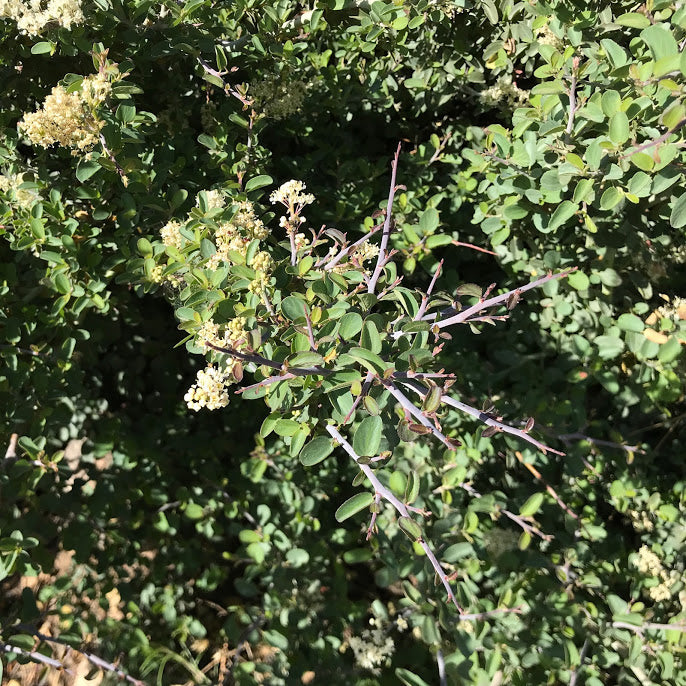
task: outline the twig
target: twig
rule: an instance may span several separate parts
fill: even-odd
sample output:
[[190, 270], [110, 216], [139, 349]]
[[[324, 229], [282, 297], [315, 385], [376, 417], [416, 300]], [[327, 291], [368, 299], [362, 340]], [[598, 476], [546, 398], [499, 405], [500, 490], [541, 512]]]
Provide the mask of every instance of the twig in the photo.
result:
[[402, 392], [396, 385], [389, 381], [383, 381], [384, 385], [387, 389], [406, 411], [413, 416], [449, 449], [454, 451], [455, 447], [445, 436], [441, 431], [432, 424], [422, 411], [417, 408]]
[[610, 441], [592, 438], [580, 432], [576, 432], [572, 433], [558, 435], [557, 438], [567, 445], [573, 441], [585, 441], [595, 445], [599, 445], [609, 447], [613, 447], [628, 452], [633, 452], [641, 454], [645, 454], [647, 452], [637, 445], [633, 446], [629, 446], [622, 444]]
[[254, 353], [243, 353], [231, 348], [221, 347], [206, 341], [205, 345], [214, 350], [231, 356], [246, 362], [250, 362], [255, 364], [269, 367], [273, 369], [281, 370], [285, 373], [289, 373], [295, 376], [322, 375], [332, 374], [332, 370], [321, 367], [289, 367], [285, 364], [274, 361]]
[[[539, 537], [545, 541], [551, 541], [554, 537], [549, 534], [545, 534], [536, 527], [528, 523], [520, 516], [504, 508], [499, 508], [498, 511], [505, 515], [521, 527], [525, 532]], [[461, 484], [461, 486], [464, 490], [478, 498], [482, 498], [482, 494], [472, 487], [469, 483]]]
[[18, 439], [19, 435], [16, 433], [12, 433], [5, 453], [5, 459], [16, 458], [16, 451]]
[[372, 535], [378, 531], [378, 527], [376, 525], [376, 521], [378, 514], [380, 503], [381, 497], [381, 493], [375, 493], [374, 500], [374, 507], [371, 518], [370, 523], [368, 527], [366, 538], [367, 542], [371, 539]]
[[641, 145], [634, 149], [620, 156], [620, 159], [630, 157], [638, 153], [655, 146], [667, 140], [671, 135], [675, 133], [686, 124], [686, 118], [684, 118], [673, 127], [657, 138]]
[[396, 176], [401, 145], [399, 142], [392, 165], [391, 181], [385, 219], [379, 253], [375, 269], [370, 280], [368, 287], [368, 293], [374, 293], [378, 281], [386, 261], [387, 254], [386, 253], [392, 225], [392, 209], [394, 196], [396, 189]]
[[356, 409], [359, 404], [363, 399], [368, 392], [373, 380], [374, 376], [373, 372], [368, 372], [363, 383], [361, 391], [357, 398], [355, 400], [350, 410], [344, 419], [341, 425], [345, 425], [353, 415]]
[[310, 343], [310, 347], [312, 351], [316, 351], [318, 346], [315, 340], [313, 330], [311, 319], [308, 310], [307, 305], [303, 302], [304, 313], [306, 321], [308, 338]]
[[447, 681], [444, 658], [442, 650], [439, 648], [436, 655], [437, 663], [439, 678], [439, 686], [447, 686]]
[[[547, 282], [555, 279], [564, 278], [576, 271], [576, 267], [556, 274], [550, 272], [545, 276], [523, 286], [518, 287], [500, 295], [481, 301], [457, 314], [444, 320], [438, 321], [436, 325], [440, 328], [467, 321], [471, 316], [479, 313], [486, 309], [505, 302], [516, 293], [522, 293], [542, 285]], [[425, 317], [424, 319], [433, 319], [437, 316], [435, 315]]]
[[296, 374], [289, 372], [288, 373], [272, 376], [262, 380], [249, 386], [243, 387], [235, 391], [235, 394], [241, 394], [253, 390], [268, 386], [277, 382], [293, 378], [296, 378]]
[[128, 179], [125, 172], [118, 162], [112, 151], [108, 148], [105, 136], [100, 132], [99, 139], [101, 144], [104, 150], [108, 157], [115, 167], [118, 174], [122, 180], [124, 187], [128, 187]]
[[[68, 650], [73, 650], [82, 655], [90, 662], [101, 669], [115, 674], [121, 679], [137, 686], [145, 686], [144, 682], [132, 677], [115, 665], [106, 661], [99, 657], [90, 653], [74, 648], [68, 643], [62, 639], [50, 637], [43, 634], [30, 625], [22, 624], [18, 624], [13, 627], [13, 633], [20, 631], [29, 633], [41, 641], [59, 644], [67, 647]], [[0, 645], [5, 652], [20, 652], [29, 657], [59, 669], [64, 669], [69, 673], [61, 662], [44, 657], [46, 656], [37, 657], [40, 653], [27, 652], [0, 642]]]
[[451, 243], [457, 247], [465, 247], [481, 252], [495, 256], [498, 254], [493, 251], [480, 247], [470, 243], [453, 240]]
[[427, 164], [427, 166], [432, 164], [439, 159], [440, 156], [452, 136], [452, 132], [448, 132], [443, 138], [444, 139], [439, 139], [439, 147], [435, 149], [435, 150]]
[[422, 300], [418, 311], [412, 321], [419, 321], [424, 316], [430, 297], [443, 266], [443, 260], [440, 260], [435, 271], [428, 288], [426, 292], [422, 294]]
[[[441, 395], [441, 402], [472, 416], [487, 425], [495, 427], [497, 430], [517, 436], [536, 447], [545, 454], [549, 451], [562, 456], [564, 453], [551, 448], [533, 438], [524, 431], [503, 423], [494, 419], [488, 414], [466, 404], [458, 401], [447, 395]], [[409, 387], [423, 398], [428, 391], [422, 385], [411, 379], [402, 379], [401, 382]]]
[[[333, 425], [327, 425], [326, 430], [343, 448], [363, 472], [372, 485], [376, 493], [392, 505], [401, 516], [410, 518], [410, 514], [406, 506], [387, 488], [383, 485], [369, 465], [359, 463], [360, 458], [349, 444]], [[461, 613], [462, 611], [458, 604], [449, 582], [447, 574], [429, 546], [421, 536], [417, 541], [424, 551], [431, 564], [446, 590], [449, 599]]]
[[332, 270], [344, 257], [368, 240], [383, 227], [383, 223], [373, 227], [369, 232], [352, 244], [346, 247], [342, 248], [340, 252], [330, 258], [325, 257], [316, 263], [315, 267], [324, 269], [328, 271]]
[[570, 509], [559, 496], [556, 492], [545, 480], [535, 467], [529, 463], [525, 461], [522, 455], [519, 451], [515, 451], [514, 453], [520, 463], [528, 469], [535, 478], [542, 482], [546, 490], [555, 500], [562, 509], [575, 519], [578, 520], [579, 516]]
[[584, 642], [581, 650], [579, 656], [579, 665], [572, 670], [569, 683], [569, 686], [576, 686], [577, 679], [581, 669], [583, 668], [583, 665], [590, 643], [587, 637]]
[[634, 625], [626, 622], [618, 621], [614, 621], [611, 625], [613, 628], [626, 629], [642, 635], [644, 631], [655, 630], [674, 630], [682, 633], [686, 633], [686, 623], [677, 623], [673, 624], [657, 623], [648, 622], [641, 625]]
[[575, 114], [577, 107], [576, 89], [577, 83], [577, 72], [579, 65], [579, 57], [574, 57], [572, 65], [572, 72], [569, 93], [569, 107], [568, 122], [566, 128], [566, 134], [571, 135], [574, 124]]

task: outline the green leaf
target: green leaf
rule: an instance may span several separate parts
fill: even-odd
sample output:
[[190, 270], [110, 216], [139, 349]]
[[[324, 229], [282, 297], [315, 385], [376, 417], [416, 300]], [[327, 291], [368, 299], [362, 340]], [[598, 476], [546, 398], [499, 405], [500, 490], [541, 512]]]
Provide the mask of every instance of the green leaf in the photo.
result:
[[201, 519], [204, 515], [204, 511], [203, 507], [198, 504], [193, 502], [189, 502], [184, 510], [184, 515], [189, 519], [193, 520], [197, 520]]
[[641, 38], [645, 41], [652, 53], [653, 59], [656, 61], [671, 55], [675, 55], [679, 53], [679, 48], [677, 42], [672, 33], [661, 25], [656, 24], [643, 29], [640, 34]]
[[[380, 356], [364, 348], [356, 347], [351, 349], [345, 354], [357, 362], [362, 365], [370, 371], [383, 374], [387, 367], [387, 365]], [[342, 357], [338, 359], [343, 359], [343, 354]]]
[[620, 337], [609, 335], [602, 335], [595, 338], [595, 343], [599, 351], [599, 356], [603, 359], [611, 359], [619, 355], [624, 349], [624, 342]]
[[102, 167], [97, 161], [81, 159], [78, 164], [76, 171], [76, 178], [83, 183], [99, 171]]
[[405, 490], [404, 501], [406, 504], [411, 505], [418, 498], [420, 486], [420, 480], [415, 470], [411, 470], [407, 476], [407, 482]]
[[344, 521], [372, 504], [374, 497], [372, 493], [368, 492], [362, 492], [364, 493], [359, 493], [346, 500], [337, 510], [335, 514], [335, 518], [339, 523]]
[[37, 55], [40, 54], [53, 53], [56, 46], [50, 42], [45, 41], [34, 44], [31, 48], [31, 54]]
[[620, 329], [631, 332], [641, 333], [645, 328], [644, 322], [636, 315], [629, 313], [625, 313], [620, 315], [617, 322]]
[[574, 216], [578, 209], [578, 207], [575, 203], [565, 200], [558, 206], [552, 216], [548, 225], [548, 230], [554, 230], [566, 223], [570, 218]]
[[630, 136], [630, 132], [629, 119], [624, 111], [617, 112], [611, 117], [609, 125], [609, 134], [610, 138], [616, 145], [620, 145], [626, 142]]
[[600, 201], [600, 207], [604, 210], [612, 210], [623, 198], [623, 194], [619, 188], [612, 186], [603, 191]]
[[673, 336], [668, 339], [668, 341], [659, 347], [658, 360], [664, 364], [670, 363], [676, 359], [680, 355], [682, 347], [677, 338]]
[[283, 299], [281, 303], [281, 310], [286, 317], [291, 321], [294, 321], [300, 318], [304, 318], [306, 311], [309, 311], [305, 300], [297, 296], [293, 295]]
[[430, 686], [424, 680], [412, 672], [404, 668], [396, 668], [395, 673], [396, 677], [401, 681], [404, 686]]
[[587, 275], [580, 271], [576, 271], [571, 274], [567, 277], [567, 281], [571, 286], [577, 290], [587, 290], [590, 284], [589, 279]]
[[279, 419], [275, 422], [274, 429], [273, 429], [278, 436], [287, 437], [293, 436], [300, 427], [299, 423], [293, 420], [289, 419]]
[[267, 175], [260, 175], [252, 178], [245, 184], [245, 192], [247, 193], [253, 190], [266, 186], [273, 184], [273, 178]]
[[333, 440], [324, 436], [317, 436], [304, 446], [300, 454], [300, 463], [307, 467], [313, 466], [321, 462], [332, 453], [334, 447]]
[[382, 348], [382, 341], [375, 324], [372, 320], [366, 320], [363, 325], [361, 339], [361, 346], [375, 354], [380, 353]]
[[353, 449], [357, 455], [370, 457], [378, 455], [382, 434], [383, 423], [380, 416], [368, 416], [363, 419], [354, 434], [353, 439]]
[[363, 320], [360, 314], [356, 312], [350, 312], [343, 315], [340, 319], [338, 333], [345, 340], [350, 340], [361, 331], [363, 324]]
[[686, 192], [678, 197], [672, 208], [670, 216], [670, 223], [673, 228], [681, 228], [686, 225]]
[[645, 15], [633, 12], [629, 12], [618, 16], [614, 21], [615, 23], [626, 27], [642, 29], [650, 26], [650, 20]]
[[521, 506], [519, 514], [523, 517], [529, 517], [535, 515], [538, 511], [544, 500], [544, 494], [538, 491], [528, 498], [525, 503]]
[[72, 281], [63, 273], [61, 272], [56, 275], [54, 279], [55, 287], [58, 292], [66, 295], [72, 291]]
[[324, 360], [322, 356], [316, 352], [306, 351], [297, 353], [293, 356], [288, 358], [288, 364], [292, 367], [304, 367], [306, 368], [324, 365]]
[[421, 215], [419, 223], [419, 227], [424, 235], [433, 233], [439, 225], [439, 212], [434, 208], [428, 208]]
[[416, 541], [422, 537], [422, 530], [418, 523], [409, 517], [402, 516], [398, 518], [398, 523], [399, 527], [412, 541]]

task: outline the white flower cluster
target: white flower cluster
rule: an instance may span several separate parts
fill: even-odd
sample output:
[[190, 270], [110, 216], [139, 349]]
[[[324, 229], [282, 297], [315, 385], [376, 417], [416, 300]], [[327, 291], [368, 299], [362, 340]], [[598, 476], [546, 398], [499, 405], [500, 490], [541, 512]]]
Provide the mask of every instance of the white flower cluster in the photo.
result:
[[529, 91], [521, 89], [507, 78], [505, 77], [499, 79], [495, 85], [480, 93], [480, 98], [485, 105], [496, 107], [516, 108], [526, 104], [529, 97]]
[[551, 30], [548, 24], [546, 24], [536, 30], [536, 41], [541, 45], [550, 45], [557, 49], [561, 49], [565, 43]]
[[197, 411], [204, 407], [210, 410], [218, 409], [227, 406], [229, 402], [229, 397], [226, 383], [231, 381], [230, 372], [219, 369], [210, 364], [204, 369], [198, 371], [195, 384], [185, 394], [184, 399], [189, 409]]
[[69, 92], [62, 86], [56, 86], [46, 98], [40, 109], [33, 113], [26, 113], [18, 126], [32, 143], [46, 148], [56, 144], [75, 149], [72, 154], [89, 151], [98, 143], [100, 131], [105, 123], [96, 116], [95, 111], [107, 98], [111, 90], [111, 84], [105, 74], [97, 74], [84, 79], [79, 91]]
[[197, 339], [201, 345], [211, 344], [220, 347], [224, 347], [241, 348], [245, 340], [247, 318], [239, 316], [230, 320], [225, 326], [225, 330], [220, 333], [220, 326], [211, 318], [203, 324], [196, 335]]
[[370, 630], [365, 628], [361, 636], [352, 636], [348, 642], [354, 653], [355, 660], [359, 667], [366, 669], [375, 674], [380, 672], [379, 667], [385, 664], [388, 659], [393, 655], [395, 647], [393, 640], [382, 628], [378, 627]]
[[281, 217], [280, 222], [280, 226], [284, 227], [291, 235], [296, 233], [299, 226], [305, 222], [305, 217], [300, 214], [305, 206], [314, 202], [314, 195], [304, 192], [306, 188], [304, 182], [296, 180], [290, 180], [282, 185], [270, 195], [270, 201], [274, 204], [281, 204], [288, 209], [288, 216]]
[[675, 571], [667, 572], [658, 556], [646, 546], [644, 544], [639, 550], [635, 561], [635, 565], [642, 574], [661, 580], [659, 584], [650, 588], [649, 593], [651, 599], [657, 602], [669, 599], [672, 595], [671, 588], [679, 579], [679, 574]]
[[[210, 190], [208, 191], [204, 191], [206, 204], [208, 210], [216, 209], [225, 207], [226, 201], [223, 194], [220, 190]], [[196, 205], [200, 207], [200, 195], [196, 199]]]
[[24, 182], [22, 175], [0, 175], [0, 192], [7, 194], [7, 201], [11, 204], [27, 210], [31, 208], [36, 201], [40, 199], [39, 193], [31, 189], [19, 188]]
[[16, 21], [19, 32], [33, 36], [38, 35], [47, 27], [53, 24], [68, 29], [74, 24], [83, 23], [85, 19], [79, 0], [22, 0], [0, 0], [0, 18], [8, 18]]
[[181, 249], [185, 241], [185, 239], [180, 232], [181, 224], [176, 220], [170, 220], [160, 231], [161, 238], [165, 246]]
[[286, 207], [297, 207], [301, 209], [306, 205], [313, 203], [315, 199], [312, 194], [308, 194], [303, 192], [306, 188], [304, 182], [296, 180], [290, 180], [282, 185], [269, 196], [272, 203], [278, 203], [282, 204]]

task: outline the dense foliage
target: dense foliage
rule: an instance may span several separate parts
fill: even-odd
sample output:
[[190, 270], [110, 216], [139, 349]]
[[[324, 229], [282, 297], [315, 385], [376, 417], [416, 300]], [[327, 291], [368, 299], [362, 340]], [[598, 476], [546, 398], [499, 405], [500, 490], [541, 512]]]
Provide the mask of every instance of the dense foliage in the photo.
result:
[[686, 5], [675, 1], [593, 3], [496, 0], [417, 2], [242, 0], [234, 3], [52, 0], [44, 4], [0, 1], [0, 251], [0, 408], [6, 454], [0, 470], [0, 638], [7, 680], [40, 684], [59, 664], [100, 674], [103, 682], [285, 684], [686, 684], [686, 484], [683, 468], [686, 309], [684, 153]]

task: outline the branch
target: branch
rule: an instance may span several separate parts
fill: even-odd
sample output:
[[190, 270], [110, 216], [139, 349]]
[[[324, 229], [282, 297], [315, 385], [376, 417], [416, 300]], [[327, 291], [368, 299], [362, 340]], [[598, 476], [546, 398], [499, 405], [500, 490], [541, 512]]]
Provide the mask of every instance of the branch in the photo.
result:
[[655, 146], [667, 140], [671, 135], [675, 133], [685, 125], [686, 125], [686, 118], [684, 118], [673, 127], [657, 138], [639, 146], [635, 149], [621, 156], [620, 159], [630, 157], [638, 153]]
[[[108, 662], [97, 656], [75, 648], [65, 641], [57, 638], [53, 638], [43, 634], [30, 625], [19, 624], [13, 627], [16, 631], [21, 631], [29, 633], [41, 641], [63, 645], [69, 650], [73, 650], [82, 655], [91, 663], [102, 670], [110, 672], [118, 676], [120, 680], [126, 681], [137, 686], [145, 686], [144, 682], [130, 676], [114, 664]], [[49, 658], [39, 653], [26, 651], [4, 643], [0, 642], [0, 649], [5, 652], [16, 652], [36, 661], [41, 662], [57, 669], [64, 670], [68, 673], [71, 673], [60, 661]]]
[[392, 225], [392, 209], [394, 196], [396, 188], [396, 175], [401, 145], [399, 142], [393, 161], [390, 187], [385, 219], [383, 227], [383, 231], [377, 263], [368, 286], [368, 293], [374, 293], [375, 289], [383, 268], [386, 262], [386, 253]]
[[387, 389], [406, 411], [413, 416], [424, 426], [450, 450], [454, 450], [455, 446], [445, 436], [441, 431], [432, 424], [423, 412], [413, 405], [411, 401], [390, 381], [385, 381], [384, 385]]
[[[516, 288], [497, 296], [479, 302], [455, 315], [444, 320], [438, 321], [436, 325], [440, 328], [464, 322], [469, 319], [472, 315], [476, 315], [486, 309], [505, 302], [512, 296], [520, 294], [540, 286], [549, 281], [560, 278], [564, 278], [576, 271], [576, 267], [556, 274], [550, 272], [545, 276], [523, 286]], [[426, 316], [425, 319], [435, 319], [437, 315]]]
[[573, 129], [575, 114], [577, 107], [576, 91], [577, 81], [577, 72], [579, 64], [579, 57], [574, 57], [573, 62], [571, 80], [569, 92], [569, 109], [568, 122], [566, 128], [566, 134], [571, 136]]
[[653, 630], [674, 630], [682, 633], [686, 633], [686, 623], [680, 623], [671, 624], [663, 623], [654, 623], [648, 622], [638, 626], [626, 622], [616, 621], [611, 623], [612, 628], [626, 629], [642, 635], [644, 631]]
[[340, 252], [331, 258], [324, 257], [314, 266], [317, 268], [322, 268], [328, 271], [332, 270], [344, 257], [368, 240], [383, 227], [383, 223], [373, 227], [369, 232], [352, 244], [346, 247], [342, 248]]
[[[493, 427], [502, 432], [514, 435], [533, 445], [546, 455], [547, 451], [560, 455], [564, 455], [565, 453], [558, 451], [547, 446], [533, 438], [524, 431], [503, 423], [493, 418], [489, 415], [473, 407], [458, 401], [447, 395], [441, 395], [441, 402], [472, 416], [487, 425]], [[423, 398], [428, 391], [424, 386], [411, 379], [402, 379], [401, 382], [409, 387]]]
[[419, 309], [412, 321], [419, 321], [424, 316], [429, 300], [431, 294], [442, 269], [443, 263], [442, 259], [438, 264], [427, 290], [422, 296], [422, 300]]
[[453, 240], [451, 244], [457, 247], [465, 247], [481, 252], [495, 256], [498, 254], [493, 251], [489, 250], [475, 245], [470, 243]]
[[[365, 475], [372, 485], [376, 493], [392, 505], [401, 516], [410, 518], [410, 514], [405, 504], [400, 501], [390, 490], [383, 485], [369, 465], [360, 463], [360, 458], [349, 444], [333, 425], [327, 425], [326, 430], [343, 448]], [[429, 546], [423, 538], [419, 538], [417, 541], [424, 551], [431, 564], [446, 590], [449, 599], [461, 613], [462, 611], [458, 604], [449, 582], [447, 574]]]
[[[504, 508], [500, 508], [497, 510], [505, 515], [521, 527], [525, 532], [539, 537], [545, 541], [549, 541], [553, 540], [553, 536], [542, 532], [536, 527], [528, 523], [520, 516]], [[481, 498], [482, 494], [475, 489], [468, 483], [464, 483], [460, 485], [465, 491], [477, 498]]]
[[360, 393], [355, 400], [350, 410], [344, 419], [342, 424], [345, 425], [354, 413], [356, 409], [359, 404], [363, 399], [368, 392], [373, 380], [374, 375], [372, 372], [368, 372], [363, 383], [362, 388]]
[[273, 361], [260, 355], [253, 353], [243, 353], [231, 348], [226, 348], [218, 346], [207, 341], [204, 342], [206, 346], [218, 352], [224, 353], [241, 360], [283, 371], [286, 374], [290, 374], [294, 376], [325, 375], [332, 373], [332, 370], [321, 367], [290, 367], [286, 364]]

